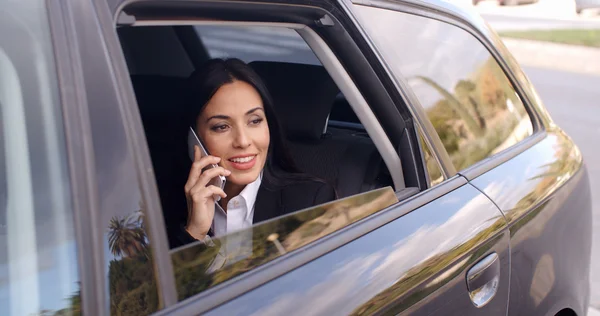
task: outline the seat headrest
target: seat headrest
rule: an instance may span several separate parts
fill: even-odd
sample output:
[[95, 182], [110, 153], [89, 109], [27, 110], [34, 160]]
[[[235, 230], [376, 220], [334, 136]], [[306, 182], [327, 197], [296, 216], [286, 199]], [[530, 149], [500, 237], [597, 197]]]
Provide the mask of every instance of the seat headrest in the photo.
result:
[[294, 140], [316, 140], [320, 139], [326, 124], [327, 118], [332, 108], [336, 96], [340, 91], [323, 66], [276, 62], [266, 62], [258, 61], [249, 64], [263, 80], [273, 98], [274, 107], [282, 126], [286, 132], [288, 138]]
[[146, 128], [151, 126], [153, 130], [158, 129], [163, 130], [171, 124], [175, 124], [181, 121], [181, 119], [186, 113], [185, 103], [187, 99], [187, 92], [185, 89], [186, 78], [152, 75], [132, 75], [131, 78], [142, 119]]

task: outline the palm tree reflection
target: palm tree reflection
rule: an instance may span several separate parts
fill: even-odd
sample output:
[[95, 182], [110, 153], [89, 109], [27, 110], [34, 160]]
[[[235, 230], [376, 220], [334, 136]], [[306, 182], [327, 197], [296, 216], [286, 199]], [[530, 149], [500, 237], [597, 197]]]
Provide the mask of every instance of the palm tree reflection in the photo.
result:
[[112, 254], [116, 257], [132, 257], [138, 254], [143, 254], [147, 256], [148, 245], [144, 229], [142, 228], [143, 218], [141, 213], [137, 214], [135, 213], [125, 217], [113, 217], [109, 223], [109, 232], [108, 236], [109, 248]]

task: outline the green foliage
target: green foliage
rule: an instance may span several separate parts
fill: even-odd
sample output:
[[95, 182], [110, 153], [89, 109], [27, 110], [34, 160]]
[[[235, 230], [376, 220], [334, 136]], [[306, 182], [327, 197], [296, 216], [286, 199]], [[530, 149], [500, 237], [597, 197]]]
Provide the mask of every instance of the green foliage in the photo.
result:
[[546, 41], [566, 44], [587, 46], [594, 47], [600, 47], [600, 29], [559, 29], [555, 30], [543, 30], [519, 31], [501, 32], [500, 35], [504, 37], [527, 39], [541, 41]]
[[[456, 84], [453, 91], [448, 91], [429, 78], [419, 77], [443, 97], [432, 106], [428, 108], [427, 113], [430, 120], [458, 171], [463, 169], [489, 156], [506, 141], [519, 123], [519, 119], [527, 114], [520, 100], [500, 67], [491, 56], [470, 78], [464, 78]], [[514, 109], [509, 109], [509, 103], [513, 104]]]
[[158, 296], [154, 282], [147, 282], [124, 295], [116, 307], [116, 314], [111, 309], [111, 314], [116, 315], [148, 315], [157, 310]]
[[121, 257], [110, 261], [108, 270], [110, 305], [111, 315], [149, 315], [159, 308], [159, 299], [154, 274], [151, 252], [145, 232], [143, 212], [138, 211], [124, 218], [114, 217], [109, 222], [109, 248], [114, 257]]

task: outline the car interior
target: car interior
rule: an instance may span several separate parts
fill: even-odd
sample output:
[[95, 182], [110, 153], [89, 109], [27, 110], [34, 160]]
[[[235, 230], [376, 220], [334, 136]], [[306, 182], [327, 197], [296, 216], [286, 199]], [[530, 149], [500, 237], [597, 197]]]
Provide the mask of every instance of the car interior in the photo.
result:
[[[326, 180], [334, 186], [340, 198], [386, 186], [393, 186], [392, 178], [380, 154], [359, 120], [331, 77], [322, 65], [265, 58], [261, 60], [245, 60], [263, 79], [274, 99], [275, 109], [286, 136], [292, 156], [301, 171]], [[188, 77], [207, 60], [214, 57], [198, 32], [203, 29], [190, 26], [146, 26], [142, 27], [119, 27], [118, 32], [130, 73], [149, 147], [167, 225], [176, 213], [169, 210], [185, 209], [185, 201], [180, 198], [191, 163], [187, 155], [186, 144], [185, 108], [186, 96], [193, 87], [187, 87]], [[244, 59], [235, 55], [233, 50], [228, 56]]]

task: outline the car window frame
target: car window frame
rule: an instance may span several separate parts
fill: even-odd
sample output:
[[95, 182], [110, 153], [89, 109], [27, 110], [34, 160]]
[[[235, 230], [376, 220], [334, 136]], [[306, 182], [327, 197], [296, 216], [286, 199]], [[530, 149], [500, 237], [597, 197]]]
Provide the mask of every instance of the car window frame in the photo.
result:
[[71, 201], [74, 211], [74, 225], [80, 283], [80, 289], [82, 313], [88, 314], [97, 313], [105, 313], [104, 294], [104, 280], [98, 282], [98, 276], [104, 276], [101, 262], [103, 258], [103, 251], [100, 244], [94, 240], [93, 236], [95, 217], [98, 211], [98, 197], [95, 190], [96, 176], [94, 170], [93, 147], [91, 141], [91, 131], [82, 71], [77, 47], [74, 41], [73, 22], [69, 17], [72, 13], [66, 2], [59, 0], [47, 0], [47, 12], [55, 59], [55, 63], [63, 122], [70, 180]]
[[[291, 262], [296, 262], [298, 266], [310, 259], [299, 260], [286, 257], [274, 260], [245, 274], [232, 279], [178, 303], [164, 305], [168, 308], [156, 312], [160, 314], [167, 314], [171, 312], [182, 304], [191, 304], [190, 301], [201, 301], [202, 310], [208, 310], [210, 306], [219, 304], [240, 294], [292, 269]], [[365, 233], [374, 229], [364, 225], [362, 220], [330, 235], [322, 238], [313, 244], [302, 248], [302, 251], [296, 252], [297, 255], [312, 256], [317, 257], [360, 236]], [[401, 202], [392, 206], [392, 208], [404, 203], [404, 201], [412, 200], [413, 196], [419, 196], [420, 188], [407, 187], [395, 193]], [[120, 59], [115, 66], [121, 68], [118, 75], [129, 82], [127, 68], [124, 64], [124, 55], [118, 46], [118, 52], [114, 52], [114, 58]], [[133, 107], [137, 110], [137, 101], [130, 102], [134, 96], [132, 88], [128, 82], [123, 88], [121, 92], [129, 94], [126, 100], [128, 104], [123, 106]], [[456, 187], [457, 183], [463, 184], [464, 179], [457, 176], [447, 185], [442, 186], [439, 190], [449, 191]], [[363, 220], [366, 221], [372, 218], [378, 218], [377, 222], [385, 221], [382, 225], [402, 215], [385, 220], [379, 215], [387, 212], [383, 210]], [[119, 13], [129, 2], [138, 3], [142, 1], [126, 1], [119, 8], [114, 18], [115, 23], [118, 19]], [[118, 37], [113, 29], [113, 34], [104, 33], [104, 36]], [[340, 233], [351, 237], [345, 238], [336, 238]], [[170, 288], [165, 289], [160, 293], [175, 291]], [[409, 212], [408, 207], [403, 207], [404, 213]], [[193, 313], [199, 313], [196, 304]], [[319, 6], [313, 6], [321, 10], [326, 10]], [[392, 102], [392, 106], [396, 109], [397, 104]], [[298, 4], [288, 4], [297, 8]], [[273, 270], [279, 266], [280, 272]], [[388, 93], [387, 88], [381, 91]], [[144, 129], [140, 129], [142, 134]], [[155, 252], [156, 257], [159, 252]], [[280, 262], [284, 260], [285, 264]]]
[[[220, 284], [192, 296], [183, 301], [203, 299], [206, 294], [208, 302], [219, 302], [219, 297], [212, 293], [221, 293], [221, 288], [227, 288], [225, 296], [232, 298], [236, 292], [241, 293], [256, 286], [285, 273], [323, 254], [319, 252], [314, 256], [307, 256], [311, 253], [310, 249], [318, 244], [324, 244], [339, 233], [359, 224], [363, 220], [351, 224], [327, 236], [321, 238], [307, 246], [303, 246], [300, 251], [295, 251], [289, 254], [293, 257], [288, 259], [288, 255], [270, 261], [261, 266], [257, 267], [246, 273], [235, 277]], [[368, 110], [362, 115], [366, 116], [364, 123], [372, 125], [369, 136], [375, 141], [373, 137], [378, 137], [391, 144], [382, 127], [378, 122], [372, 111], [371, 107], [362, 96], [358, 87], [347, 87], [352, 84], [348, 74], [336, 58], [337, 65], [332, 65], [330, 60], [323, 60], [323, 65], [332, 77], [339, 76], [339, 78], [333, 78], [342, 90], [344, 86], [355, 91], [344, 94], [356, 98], [353, 102], [362, 104], [362, 110]], [[197, 24], [275, 27], [285, 27], [295, 29], [313, 50], [320, 49], [328, 52], [320, 52], [331, 56], [326, 58], [335, 58], [327, 44], [318, 35], [307, 26], [290, 23], [255, 22], [205, 21], [207, 22], [194, 22]], [[397, 196], [400, 201], [418, 193], [418, 188], [402, 186], [399, 190], [395, 190]], [[179, 25], [187, 25], [190, 21], [181, 20], [173, 21], [161, 20], [159, 24]], [[154, 21], [147, 21], [137, 25], [156, 25]], [[342, 239], [334, 241], [342, 245], [350, 241]], [[255, 274], [259, 275], [257, 282], [249, 278]], [[388, 152], [393, 153], [399, 158], [393, 148], [387, 148]], [[209, 304], [204, 301], [203, 305], [208, 308]], [[292, 256], [295, 254], [305, 254], [301, 256]], [[231, 286], [236, 286], [235, 290], [231, 290]], [[378, 212], [370, 216], [377, 216]], [[172, 312], [168, 309], [164, 313]], [[397, 172], [403, 172], [400, 168]], [[180, 305], [181, 301], [174, 305]], [[243, 290], [244, 286], [249, 288]], [[280, 261], [288, 263], [278, 263]], [[234, 284], [243, 284], [238, 286]], [[162, 313], [162, 310], [157, 313]]]
[[[127, 136], [126, 141], [130, 156], [134, 159], [137, 188], [146, 207], [147, 236], [155, 252], [168, 252], [168, 244], [158, 197], [155, 180], [139, 113], [126, 106], [128, 97], [135, 98], [126, 93], [124, 85], [131, 84], [129, 79], [123, 81], [120, 73], [126, 65], [113, 24], [112, 17], [104, 1], [79, 1], [75, 2], [56, 0], [48, 0], [48, 14], [56, 63], [67, 148], [68, 165], [72, 185], [71, 190], [75, 215], [75, 228], [81, 285], [82, 314], [109, 314], [108, 278], [106, 272], [104, 240], [98, 239], [98, 221], [100, 211], [97, 174], [92, 134], [90, 111], [86, 87], [84, 70], [92, 66], [83, 64], [81, 54], [85, 50], [79, 42], [76, 25], [84, 23], [87, 27], [98, 32], [99, 42], [94, 45], [104, 48], [105, 56], [110, 54], [110, 75], [112, 93], [116, 96], [116, 107], [121, 110], [121, 120], [128, 122], [123, 127]], [[174, 280], [164, 275], [173, 275], [171, 261], [167, 258], [155, 257], [153, 263], [154, 276], [159, 300], [159, 309], [177, 302]], [[159, 205], [158, 212], [155, 205]]]
[[[508, 64], [509, 52], [500, 50], [504, 47], [500, 40], [495, 41], [495, 33], [489, 28], [469, 22], [466, 16], [459, 15], [460, 9], [450, 4], [438, 5], [421, 3], [417, 4], [410, 2], [402, 3], [383, 0], [371, 0], [367, 2], [347, 0], [337, 0], [341, 5], [367, 40], [389, 75], [397, 85], [397, 89], [409, 100], [408, 105], [417, 125], [422, 129], [424, 138], [438, 158], [443, 171], [450, 177], [457, 174], [464, 176], [467, 180], [471, 180], [518, 155], [539, 142], [545, 137], [547, 124], [541, 117], [535, 104], [531, 89], [526, 89], [517, 78], [517, 72], [521, 72], [520, 69], [514, 69]], [[463, 30], [472, 36], [483, 45], [500, 67], [517, 94], [530, 118], [533, 130], [531, 135], [494, 155], [485, 158], [462, 170], [457, 170], [452, 162], [435, 129], [429, 120], [423, 107], [404, 76], [393, 71], [385, 61], [374, 42], [358, 21], [353, 6], [362, 6], [394, 11], [403, 14], [409, 14], [438, 21]]]

